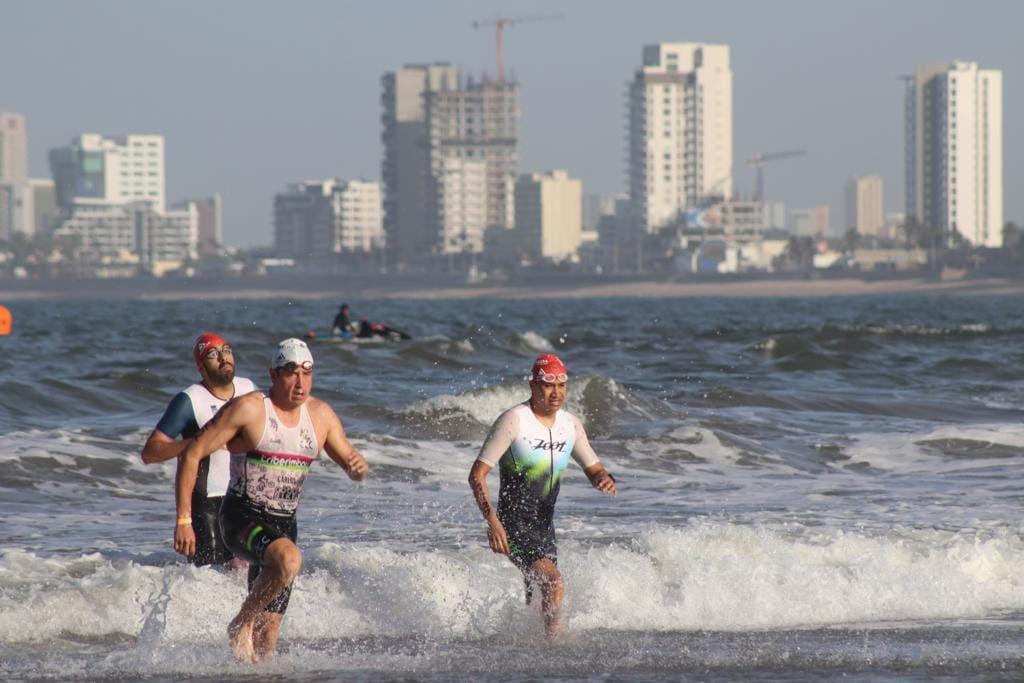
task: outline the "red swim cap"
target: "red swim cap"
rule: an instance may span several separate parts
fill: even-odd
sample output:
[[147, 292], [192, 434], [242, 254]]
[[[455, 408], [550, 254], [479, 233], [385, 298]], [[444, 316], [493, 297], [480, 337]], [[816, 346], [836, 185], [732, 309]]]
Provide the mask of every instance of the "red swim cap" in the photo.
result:
[[196, 363], [200, 364], [203, 356], [207, 349], [212, 346], [223, 346], [228, 343], [224, 338], [217, 334], [208, 332], [202, 334], [195, 340], [192, 352]]
[[541, 354], [536, 358], [531, 371], [531, 379], [535, 381], [541, 381], [551, 383], [567, 381], [568, 376], [568, 372], [566, 367], [559, 357], [554, 354]]

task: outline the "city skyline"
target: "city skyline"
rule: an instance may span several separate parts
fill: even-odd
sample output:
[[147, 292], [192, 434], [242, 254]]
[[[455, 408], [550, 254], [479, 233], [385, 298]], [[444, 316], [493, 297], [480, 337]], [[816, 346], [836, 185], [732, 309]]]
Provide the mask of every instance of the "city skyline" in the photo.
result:
[[[79, 133], [156, 133], [168, 137], [168, 199], [220, 192], [224, 199], [225, 242], [246, 246], [271, 243], [272, 195], [295, 178], [334, 177], [380, 179], [379, 77], [407, 62], [449, 61], [468, 75], [494, 71], [493, 32], [472, 30], [470, 20], [495, 15], [499, 3], [434, 3], [430, 7], [402, 6], [405, 21], [393, 22], [394, 7], [353, 9], [332, 3], [306, 3], [289, 9], [231, 3], [141, 7], [122, 2], [94, 4], [15, 2], [6, 3], [0, 28], [0, 62], [19, 66], [0, 75], [0, 108], [24, 114], [27, 120], [31, 177], [47, 177], [46, 153]], [[912, 72], [917, 63], [972, 60], [1005, 73], [1004, 118], [1010, 123], [1021, 117], [1020, 76], [1013, 68], [1024, 54], [1010, 33], [1024, 10], [1008, 3], [982, 3], [965, 16], [946, 11], [952, 3], [908, 2], [893, 8], [879, 1], [846, 6], [791, 2], [696, 4], [647, 3], [640, 8], [592, 8], [583, 3], [524, 3], [505, 9], [506, 16], [559, 10], [565, 21], [514, 27], [506, 36], [506, 64], [521, 86], [520, 173], [563, 168], [582, 181], [585, 194], [624, 191], [624, 90], [640, 60], [643, 45], [666, 40], [729, 44], [734, 82], [734, 179], [737, 193], [751, 195], [754, 175], [743, 163], [751, 154], [796, 147], [808, 149], [807, 157], [766, 168], [767, 198], [795, 206], [831, 205], [833, 215], [841, 215], [842, 189], [851, 175], [878, 174], [884, 179], [887, 212], [903, 205], [903, 90], [897, 76]], [[1024, 216], [1024, 199], [1011, 190], [1021, 175], [1021, 142], [1010, 125], [1005, 132], [1006, 221]], [[118, 26], [117, 41], [101, 39], [112, 26]], [[187, 28], [192, 39], [177, 40]]]

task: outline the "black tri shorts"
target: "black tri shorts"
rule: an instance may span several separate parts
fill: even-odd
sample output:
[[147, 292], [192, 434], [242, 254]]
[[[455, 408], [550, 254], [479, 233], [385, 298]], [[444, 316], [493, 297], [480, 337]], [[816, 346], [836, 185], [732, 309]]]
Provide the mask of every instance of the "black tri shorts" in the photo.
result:
[[526, 572], [537, 559], [546, 558], [557, 564], [557, 550], [554, 526], [551, 518], [539, 520], [505, 512], [499, 510], [499, 518], [506, 531], [509, 544], [509, 559], [521, 570]]
[[235, 557], [224, 543], [218, 518], [222, 500], [220, 496], [213, 497], [197, 494], [192, 498], [192, 525], [196, 540], [196, 550], [192, 560], [194, 566], [204, 566], [214, 564], [224, 564]]
[[[239, 498], [226, 496], [223, 501], [220, 512], [220, 525], [224, 541], [229, 550], [250, 562], [248, 578], [248, 586], [250, 591], [264, 564], [264, 553], [271, 543], [281, 538], [288, 538], [294, 543], [297, 539], [296, 517], [272, 515], [251, 506]], [[287, 608], [292, 588], [289, 584], [263, 611], [283, 614]]]

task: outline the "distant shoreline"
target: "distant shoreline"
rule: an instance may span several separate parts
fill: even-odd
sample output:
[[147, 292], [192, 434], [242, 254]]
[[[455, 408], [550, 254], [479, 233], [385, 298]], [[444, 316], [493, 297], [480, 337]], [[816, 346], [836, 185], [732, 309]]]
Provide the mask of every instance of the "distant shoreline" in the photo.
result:
[[133, 278], [126, 280], [73, 280], [17, 281], [13, 287], [8, 283], [0, 283], [0, 302], [35, 300], [90, 299], [178, 300], [199, 299], [356, 299], [373, 300], [396, 299], [423, 300], [572, 298], [675, 298], [720, 297], [732, 298], [862, 296], [894, 294], [989, 295], [1024, 295], [1024, 279], [988, 277], [937, 280], [920, 278], [869, 279], [845, 278], [800, 279], [788, 278], [684, 280], [680, 281], [558, 276], [542, 276], [528, 284], [517, 283], [465, 284], [453, 278], [437, 278], [422, 276], [292, 276], [287, 277], [231, 278], [218, 280]]

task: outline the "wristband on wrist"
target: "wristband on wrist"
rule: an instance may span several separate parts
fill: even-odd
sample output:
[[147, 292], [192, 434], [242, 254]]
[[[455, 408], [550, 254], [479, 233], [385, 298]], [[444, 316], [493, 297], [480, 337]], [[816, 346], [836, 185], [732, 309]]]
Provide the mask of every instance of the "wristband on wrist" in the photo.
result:
[[192, 519], [189, 515], [188, 517], [179, 517], [177, 520], [177, 526], [188, 525], [192, 524]]

